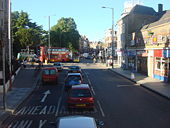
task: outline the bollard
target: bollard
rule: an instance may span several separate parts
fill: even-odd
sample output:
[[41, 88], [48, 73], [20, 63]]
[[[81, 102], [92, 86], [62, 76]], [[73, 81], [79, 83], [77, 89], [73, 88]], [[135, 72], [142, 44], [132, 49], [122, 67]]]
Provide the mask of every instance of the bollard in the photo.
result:
[[47, 64], [47, 60], [45, 60], [45, 64]]
[[131, 79], [134, 80], [135, 78], [135, 76], [133, 72], [131, 72]]

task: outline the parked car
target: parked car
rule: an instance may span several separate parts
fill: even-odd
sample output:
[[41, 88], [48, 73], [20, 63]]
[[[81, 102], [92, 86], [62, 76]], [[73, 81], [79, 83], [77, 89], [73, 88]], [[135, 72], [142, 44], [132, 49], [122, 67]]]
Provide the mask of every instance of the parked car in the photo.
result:
[[75, 115], [73, 116], [68, 116], [58, 117], [56, 123], [54, 123], [54, 126], [56, 126], [56, 128], [102, 128], [104, 124], [103, 121], [99, 121], [92, 117], [85, 116]]
[[72, 85], [77, 85], [83, 83], [83, 78], [81, 74], [82, 73], [68, 73], [65, 79], [65, 89], [66, 91], [70, 89]]
[[68, 73], [81, 73], [82, 71], [81, 72], [81, 67], [79, 66], [70, 66], [68, 70]]
[[42, 82], [43, 84], [47, 82], [50, 82], [57, 83], [59, 74], [58, 75], [58, 70], [54, 67], [45, 67], [47, 68], [43, 68], [41, 76]]
[[63, 69], [63, 64], [59, 62], [54, 62], [53, 66], [56, 68], [57, 68], [58, 71], [62, 71]]
[[81, 85], [72, 86], [72, 87], [69, 92], [68, 101], [67, 99], [68, 108], [86, 108], [93, 109], [94, 107], [94, 98], [92, 94], [91, 90], [88, 84], [79, 84]]

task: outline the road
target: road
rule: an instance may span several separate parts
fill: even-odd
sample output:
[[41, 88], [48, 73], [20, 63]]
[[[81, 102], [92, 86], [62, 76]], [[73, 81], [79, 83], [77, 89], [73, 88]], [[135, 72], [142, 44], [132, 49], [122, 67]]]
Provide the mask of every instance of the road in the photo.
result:
[[99, 66], [98, 64], [89, 63], [92, 61], [87, 60], [82, 63], [76, 64], [65, 64], [66, 68], [71, 65], [78, 65], [82, 67], [85, 81], [84, 82], [89, 84], [92, 90], [93, 94], [95, 98], [95, 107], [94, 111], [82, 110], [83, 111], [77, 110], [68, 111], [66, 102], [67, 98], [67, 94], [64, 90], [64, 80], [66, 73], [66, 69], [60, 73], [59, 82], [57, 85], [50, 85], [43, 86], [39, 82], [39, 86], [27, 99], [14, 113], [14, 114], [3, 123], [3, 127], [20, 128], [45, 128], [52, 127], [49, 122], [54, 122], [56, 119], [56, 117], [70, 115], [86, 115], [94, 117], [105, 122], [105, 128], [170, 128], [170, 105], [170, 101], [149, 91], [114, 73], [110, 71], [103, 66]]

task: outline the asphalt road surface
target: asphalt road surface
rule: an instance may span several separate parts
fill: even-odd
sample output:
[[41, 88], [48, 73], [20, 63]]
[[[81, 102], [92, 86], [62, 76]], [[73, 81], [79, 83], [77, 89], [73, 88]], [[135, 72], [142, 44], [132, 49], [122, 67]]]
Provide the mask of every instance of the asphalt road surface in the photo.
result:
[[[104, 121], [104, 128], [170, 128], [170, 101], [147, 90], [116, 74], [110, 71], [106, 68], [97, 64], [93, 64], [90, 60], [86, 60], [82, 63], [74, 64], [64, 64], [66, 67], [61, 73], [60, 71], [59, 82], [56, 86], [56, 84], [43, 86], [39, 82], [39, 86], [27, 99], [14, 113], [14, 114], [3, 123], [3, 127], [14, 128], [46, 128], [53, 127], [50, 123], [55, 121], [57, 117], [71, 115], [85, 115], [94, 117], [97, 119]], [[68, 110], [66, 102], [67, 98], [67, 94], [64, 90], [64, 80], [66, 73], [67, 67], [71, 65], [77, 65], [81, 66], [83, 70], [84, 82], [89, 84], [92, 90], [93, 94], [95, 98], [95, 110]]]

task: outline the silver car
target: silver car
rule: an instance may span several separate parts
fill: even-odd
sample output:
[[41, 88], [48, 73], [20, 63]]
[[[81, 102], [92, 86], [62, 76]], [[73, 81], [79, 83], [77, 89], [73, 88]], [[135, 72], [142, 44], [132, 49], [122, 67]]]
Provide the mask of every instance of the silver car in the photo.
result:
[[75, 115], [76, 116], [71, 116], [59, 117], [57, 120], [56, 128], [101, 128], [99, 127], [103, 126], [103, 122], [96, 122], [96, 120], [92, 117], [83, 116]]

